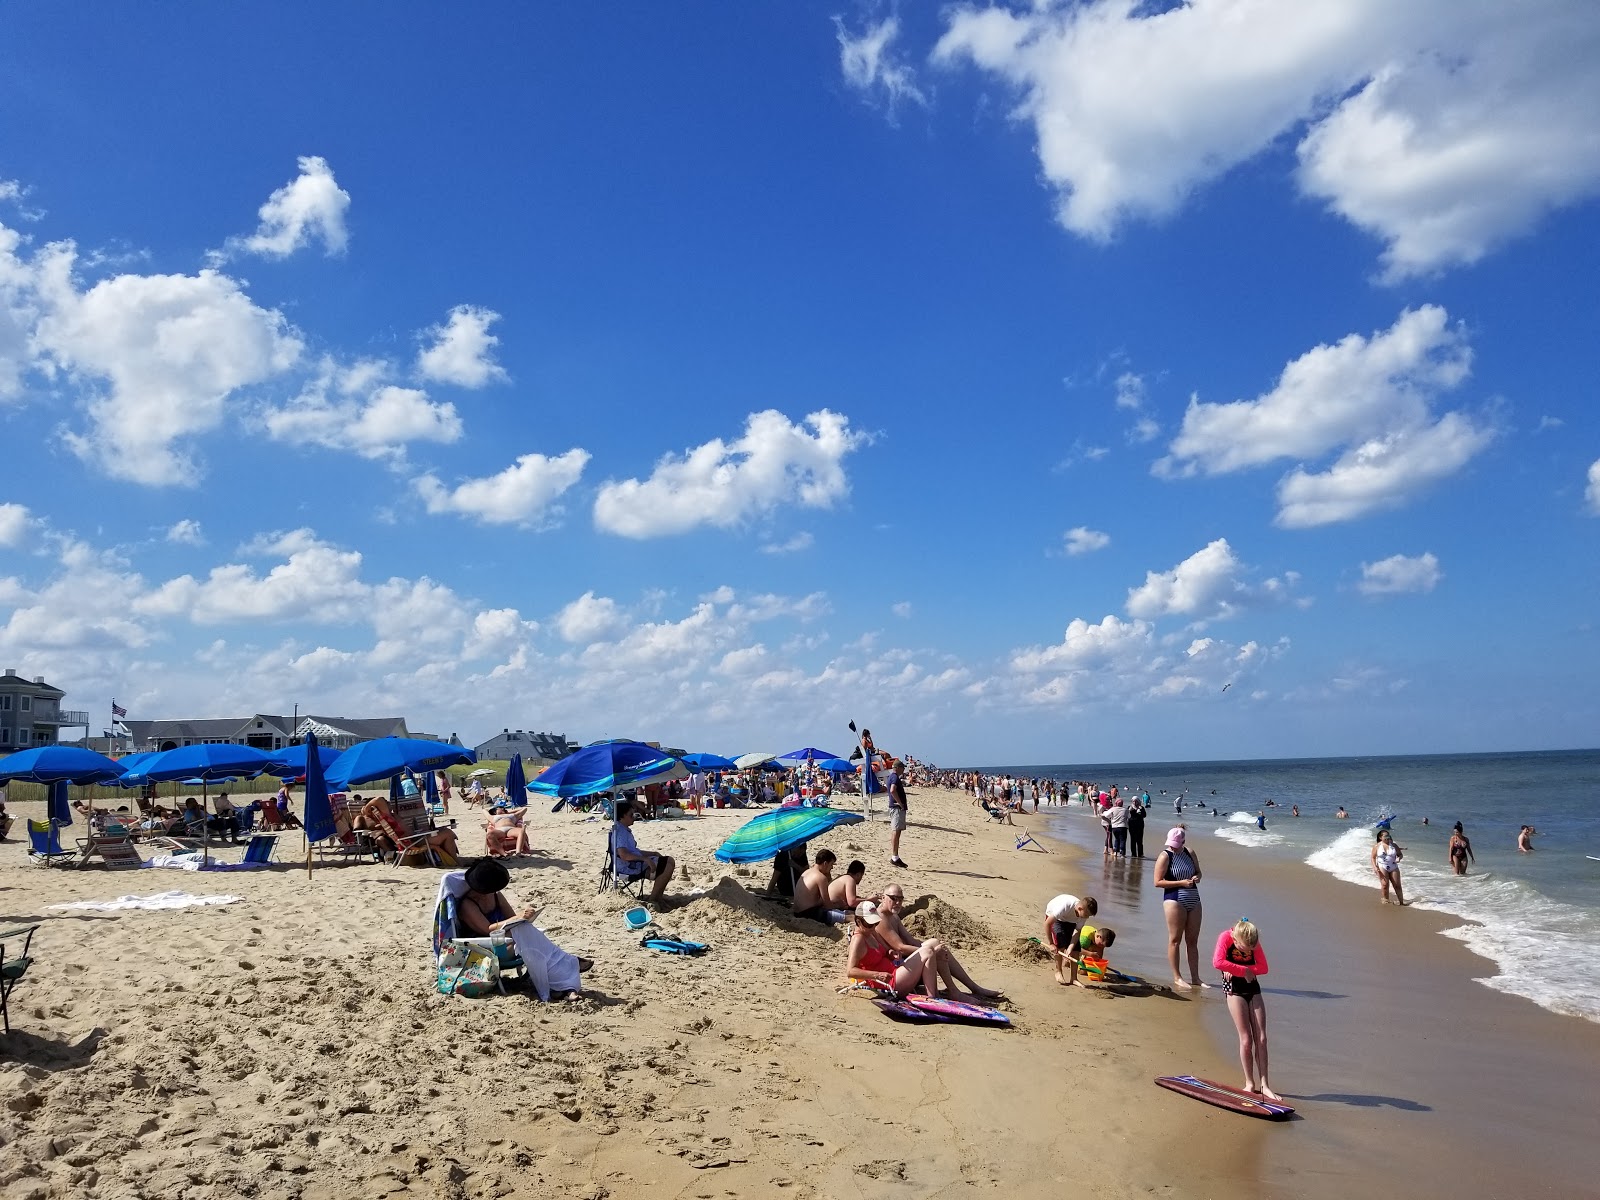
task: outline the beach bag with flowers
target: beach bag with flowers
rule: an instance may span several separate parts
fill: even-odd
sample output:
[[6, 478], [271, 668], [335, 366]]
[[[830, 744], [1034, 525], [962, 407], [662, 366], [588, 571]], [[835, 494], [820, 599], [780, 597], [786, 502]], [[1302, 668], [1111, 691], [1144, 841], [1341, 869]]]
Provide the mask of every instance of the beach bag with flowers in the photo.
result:
[[437, 989], [440, 993], [476, 998], [500, 989], [500, 965], [496, 954], [488, 949], [451, 940], [439, 955], [437, 971]]

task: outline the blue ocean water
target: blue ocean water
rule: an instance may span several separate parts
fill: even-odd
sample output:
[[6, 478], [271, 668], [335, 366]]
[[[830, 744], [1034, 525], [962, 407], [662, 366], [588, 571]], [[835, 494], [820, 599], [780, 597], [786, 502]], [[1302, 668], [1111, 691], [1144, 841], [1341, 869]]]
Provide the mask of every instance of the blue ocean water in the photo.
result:
[[[1369, 859], [1377, 819], [1391, 815], [1394, 840], [1406, 850], [1401, 869], [1408, 900], [1470, 922], [1446, 932], [1496, 964], [1496, 973], [1479, 982], [1527, 998], [1552, 1011], [1600, 1021], [1600, 860], [1600, 808], [1600, 750], [1451, 755], [1156, 763], [1014, 765], [978, 769], [1030, 778], [1078, 779], [1150, 793], [1147, 853], [1158, 851], [1165, 829], [1180, 818], [1192, 837], [1219, 836], [1270, 857], [1290, 857], [1359, 886], [1377, 889]], [[1477, 859], [1465, 878], [1452, 875], [1444, 854], [1452, 825], [1461, 821]], [[1537, 828], [1534, 853], [1519, 853], [1516, 834], [1523, 823]], [[1256, 828], [1257, 811], [1266, 813], [1266, 831]], [[1350, 814], [1345, 821], [1333, 815], [1341, 804]], [[1182, 818], [1174, 814], [1174, 800], [1184, 801]]]

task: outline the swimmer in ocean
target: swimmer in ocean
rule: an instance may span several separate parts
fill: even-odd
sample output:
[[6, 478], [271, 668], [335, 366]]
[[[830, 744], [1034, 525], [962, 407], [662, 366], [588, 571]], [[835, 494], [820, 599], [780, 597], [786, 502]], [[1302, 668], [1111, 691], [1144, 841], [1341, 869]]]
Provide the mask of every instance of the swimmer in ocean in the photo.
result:
[[1340, 805], [1335, 815], [1337, 819], [1348, 819], [1348, 813], [1342, 805]]
[[1297, 817], [1300, 815], [1299, 809], [1297, 804], [1292, 805], [1292, 816]]
[[1256, 815], [1256, 822], [1258, 830], [1266, 830], [1266, 819], [1263, 811], [1259, 811]]
[[1532, 836], [1538, 832], [1533, 827], [1528, 825], [1521, 825], [1517, 844], [1520, 852], [1526, 853], [1534, 850], [1531, 840]]

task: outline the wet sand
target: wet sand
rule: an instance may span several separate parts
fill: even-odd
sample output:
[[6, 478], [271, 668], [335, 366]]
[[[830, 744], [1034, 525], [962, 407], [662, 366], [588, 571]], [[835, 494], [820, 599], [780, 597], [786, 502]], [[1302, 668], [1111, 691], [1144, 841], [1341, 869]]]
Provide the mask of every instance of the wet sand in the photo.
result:
[[[1600, 1065], [1600, 1027], [1472, 982], [1494, 972], [1494, 965], [1438, 931], [1461, 923], [1444, 914], [1380, 904], [1376, 885], [1363, 889], [1301, 864], [1278, 862], [1212, 834], [1206, 818], [1188, 823], [1203, 865], [1202, 979], [1218, 978], [1207, 963], [1218, 932], [1242, 915], [1259, 926], [1273, 968], [1263, 982], [1268, 1012], [1273, 1084], [1305, 1118], [1270, 1130], [1261, 1159], [1268, 1195], [1319, 1200], [1364, 1192], [1381, 1173], [1383, 1192], [1411, 1197], [1600, 1196], [1600, 1140], [1595, 1137], [1596, 1070]], [[1125, 958], [1155, 978], [1167, 978], [1160, 899], [1150, 881], [1154, 862], [1105, 862], [1095, 850], [1085, 862], [1101, 897], [1136, 915]], [[1237, 1083], [1236, 1037], [1219, 989], [1193, 1007], [1197, 1023], [1232, 1060], [1223, 1081]], [[1051, 822], [1080, 846], [1099, 836], [1081, 809]], [[1158, 851], [1169, 822], [1149, 826], [1146, 851]]]
[[[567, 814], [530, 811], [535, 856], [512, 863], [512, 891], [544, 906], [539, 922], [561, 946], [596, 959], [583, 1001], [542, 1006], [522, 995], [460, 1000], [435, 993], [427, 932], [440, 872], [378, 865], [329, 866], [307, 878], [296, 835], [282, 837], [276, 866], [242, 873], [29, 868], [21, 844], [0, 845], [0, 925], [40, 920], [34, 969], [12, 999], [13, 1036], [0, 1046], [0, 1193], [32, 1200], [188, 1200], [544, 1196], [959, 1197], [963, 1196], [1250, 1197], [1282, 1193], [1258, 1187], [1260, 1147], [1284, 1131], [1155, 1089], [1153, 1075], [1174, 1072], [1226, 1077], [1232, 1053], [1201, 1031], [1209, 1006], [1156, 993], [1137, 997], [1057, 986], [1033, 945], [1049, 896], [1081, 887], [1074, 855], [1015, 849], [1016, 830], [997, 826], [955, 792], [913, 791], [906, 872], [888, 869], [883, 824], [845, 826], [812, 844], [869, 861], [868, 890], [898, 878], [913, 903], [912, 927], [947, 938], [979, 980], [1007, 991], [1014, 1029], [896, 1025], [865, 1000], [842, 995], [844, 941], [757, 896], [768, 867], [727, 868], [710, 853], [748, 812], [641, 824], [639, 844], [673, 854], [685, 868], [658, 928], [714, 947], [700, 959], [644, 951], [619, 916], [632, 902], [595, 889], [607, 826]], [[73, 913], [48, 908], [55, 903], [175, 890], [240, 896], [238, 904], [160, 912]], [[465, 845], [476, 849], [480, 816], [456, 812]]]

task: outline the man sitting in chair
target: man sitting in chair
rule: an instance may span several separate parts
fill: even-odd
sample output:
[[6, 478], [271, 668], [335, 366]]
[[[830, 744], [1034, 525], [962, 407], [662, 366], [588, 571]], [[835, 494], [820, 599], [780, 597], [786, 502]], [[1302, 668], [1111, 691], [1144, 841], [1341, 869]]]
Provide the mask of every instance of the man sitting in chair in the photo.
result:
[[631, 829], [639, 814], [633, 803], [623, 801], [616, 804], [616, 817], [612, 832], [612, 842], [615, 874], [618, 881], [630, 881], [641, 876], [652, 882], [651, 901], [659, 902], [675, 872], [674, 858], [656, 852], [640, 851]]

